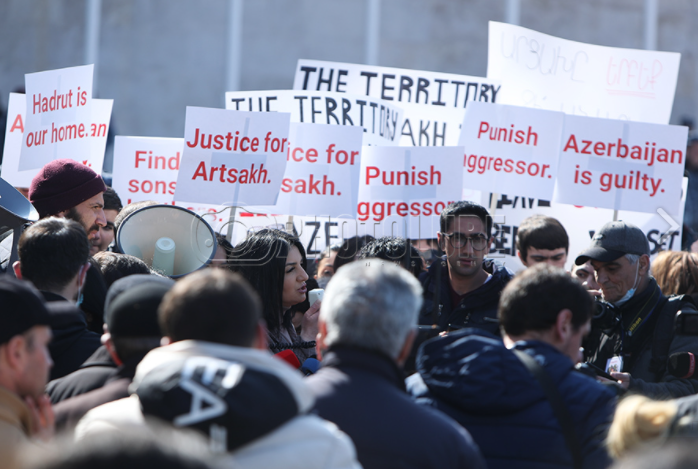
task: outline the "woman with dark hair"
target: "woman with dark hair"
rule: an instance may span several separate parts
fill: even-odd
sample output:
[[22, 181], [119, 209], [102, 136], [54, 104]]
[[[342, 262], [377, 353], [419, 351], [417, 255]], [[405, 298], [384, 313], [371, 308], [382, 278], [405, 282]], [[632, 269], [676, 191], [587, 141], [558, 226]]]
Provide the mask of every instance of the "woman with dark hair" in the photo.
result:
[[320, 305], [318, 301], [303, 316], [300, 336], [296, 332], [291, 321], [293, 313], [291, 307], [306, 300], [307, 287], [306, 256], [304, 249], [298, 238], [282, 231], [264, 228], [236, 246], [231, 255], [231, 268], [250, 282], [260, 296], [263, 304], [263, 314], [267, 324], [268, 331], [269, 347], [274, 354], [289, 349], [293, 351], [301, 363], [307, 358], [315, 355], [315, 340], [318, 330], [317, 323]]

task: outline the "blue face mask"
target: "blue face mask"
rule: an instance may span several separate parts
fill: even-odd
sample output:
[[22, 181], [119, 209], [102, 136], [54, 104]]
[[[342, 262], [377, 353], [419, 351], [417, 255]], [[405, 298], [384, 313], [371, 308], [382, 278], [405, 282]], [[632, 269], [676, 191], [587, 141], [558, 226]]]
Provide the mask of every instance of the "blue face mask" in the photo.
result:
[[633, 297], [636, 291], [637, 281], [638, 283], [639, 264], [639, 260], [637, 261], [636, 276], [633, 287], [627, 291], [625, 295], [619, 300], [614, 303], [613, 302], [614, 306], [620, 306], [624, 304]]

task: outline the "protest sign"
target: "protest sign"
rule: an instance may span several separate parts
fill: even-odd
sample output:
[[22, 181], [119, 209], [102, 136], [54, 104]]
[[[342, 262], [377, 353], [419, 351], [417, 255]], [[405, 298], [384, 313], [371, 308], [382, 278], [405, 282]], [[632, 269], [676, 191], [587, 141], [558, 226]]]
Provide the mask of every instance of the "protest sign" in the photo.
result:
[[526, 196], [551, 200], [553, 195], [559, 155], [559, 147], [564, 117], [563, 113], [489, 103], [474, 102], [468, 106], [461, 130], [459, 143], [465, 150], [463, 165], [463, 187], [484, 191], [515, 193]]
[[463, 147], [436, 147], [432, 148], [418, 147], [363, 147], [357, 220], [361, 223], [380, 227], [383, 236], [401, 236], [416, 239], [433, 237], [433, 233], [438, 230], [440, 212], [451, 202], [460, 200], [462, 193], [462, 169]]
[[184, 145], [184, 138], [157, 138], [117, 136], [114, 143], [114, 163], [112, 177], [112, 186], [124, 205], [135, 202], [150, 200], [163, 204], [171, 204], [186, 208], [199, 214], [216, 230], [221, 229], [229, 218], [226, 207], [179, 201], [174, 200], [176, 181]]
[[[11, 93], [9, 97], [8, 110], [8, 124], [6, 130], [6, 136], [4, 148], [2, 170], [2, 178], [16, 187], [29, 188], [32, 178], [37, 174], [38, 169], [19, 170], [20, 157], [25, 125], [26, 100], [24, 94]], [[106, 146], [108, 132], [113, 104], [113, 100], [93, 99], [92, 104], [90, 129], [89, 141], [90, 149], [84, 158], [77, 160], [101, 174]], [[77, 155], [67, 156], [72, 159], [77, 159]]]
[[681, 195], [681, 179], [683, 175], [687, 133], [687, 127], [662, 125], [575, 116], [566, 116], [563, 130], [556, 190], [554, 201], [562, 203], [641, 212], [655, 213], [660, 207], [670, 213], [677, 213]]
[[286, 165], [290, 113], [268, 113], [246, 112], [194, 107], [187, 107], [185, 126], [185, 140], [175, 192], [175, 199], [209, 204], [237, 206], [256, 205], [272, 205], [276, 203]]
[[307, 123], [363, 127], [363, 145], [397, 145], [401, 135], [403, 110], [399, 107], [384, 100], [368, 97], [335, 92], [319, 91], [272, 90], [268, 91], [226, 92], [226, 109], [240, 111], [269, 112], [290, 112], [292, 123]]
[[497, 103], [560, 111], [567, 114], [665, 124], [669, 122], [678, 75], [680, 54], [598, 46], [557, 38], [518, 26], [490, 21], [487, 78], [501, 80], [502, 86]]
[[[589, 246], [594, 233], [606, 223], [613, 220], [614, 212], [608, 209], [574, 206], [525, 197], [500, 194], [497, 199], [493, 233], [495, 240], [488, 257], [496, 258], [506, 266], [515, 272], [525, 268], [517, 256], [516, 239], [519, 226], [523, 220], [533, 215], [540, 214], [556, 218], [566, 229], [570, 242], [566, 269], [570, 270], [577, 255]], [[681, 204], [674, 213], [645, 213], [626, 211], [618, 211], [618, 219], [631, 223], [641, 228], [646, 234], [653, 259], [660, 250], [681, 250], [683, 215], [688, 179], [683, 177]], [[486, 206], [490, 206], [489, 196], [481, 203]]]
[[60, 158], [70, 158], [76, 160], [85, 160], [90, 153], [90, 137], [95, 131], [92, 124], [92, 87], [93, 65], [81, 66], [28, 74], [25, 75], [26, 103], [25, 131], [23, 137], [18, 170], [37, 170], [52, 160]]
[[298, 60], [294, 83], [294, 90], [329, 91], [365, 96], [392, 102], [404, 109], [404, 122], [400, 131], [400, 146], [452, 146], [457, 144], [465, 109], [469, 103], [474, 101], [497, 102], [500, 89], [499, 81], [484, 78], [445, 73], [313, 60]]
[[360, 127], [350, 127], [315, 124], [298, 124], [292, 123], [290, 127], [286, 170], [281, 185], [281, 190], [276, 205], [268, 207], [255, 207], [255, 211], [263, 211], [270, 213], [302, 216], [308, 215], [355, 218], [358, 198], [359, 178], [361, 163], [362, 131]]

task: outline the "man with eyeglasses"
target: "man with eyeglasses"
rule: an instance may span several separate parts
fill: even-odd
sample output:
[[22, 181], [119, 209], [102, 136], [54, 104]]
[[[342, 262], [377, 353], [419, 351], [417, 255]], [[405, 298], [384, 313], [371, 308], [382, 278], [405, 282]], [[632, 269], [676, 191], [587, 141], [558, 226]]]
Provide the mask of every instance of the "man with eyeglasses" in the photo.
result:
[[439, 246], [446, 254], [440, 262], [434, 262], [428, 270], [420, 278], [424, 291], [424, 301], [419, 320], [421, 325], [431, 325], [442, 331], [470, 327], [483, 329], [499, 336], [499, 326], [497, 316], [497, 306], [501, 292], [513, 276], [512, 272], [489, 259], [485, 260], [492, 242], [492, 218], [484, 207], [468, 201], [459, 201], [451, 204], [443, 210], [440, 216], [440, 231], [437, 235]]

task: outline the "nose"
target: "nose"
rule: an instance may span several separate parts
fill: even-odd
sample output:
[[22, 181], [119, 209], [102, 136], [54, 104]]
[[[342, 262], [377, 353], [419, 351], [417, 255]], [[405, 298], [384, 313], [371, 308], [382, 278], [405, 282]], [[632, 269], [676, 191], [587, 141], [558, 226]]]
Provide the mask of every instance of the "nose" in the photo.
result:
[[299, 279], [304, 282], [308, 280], [309, 278], [309, 277], [305, 270], [301, 266], [300, 271]]
[[96, 215], [96, 219], [95, 223], [99, 226], [101, 227], [105, 227], [107, 223], [106, 221], [106, 217], [103, 209], [101, 208], [97, 211]]

